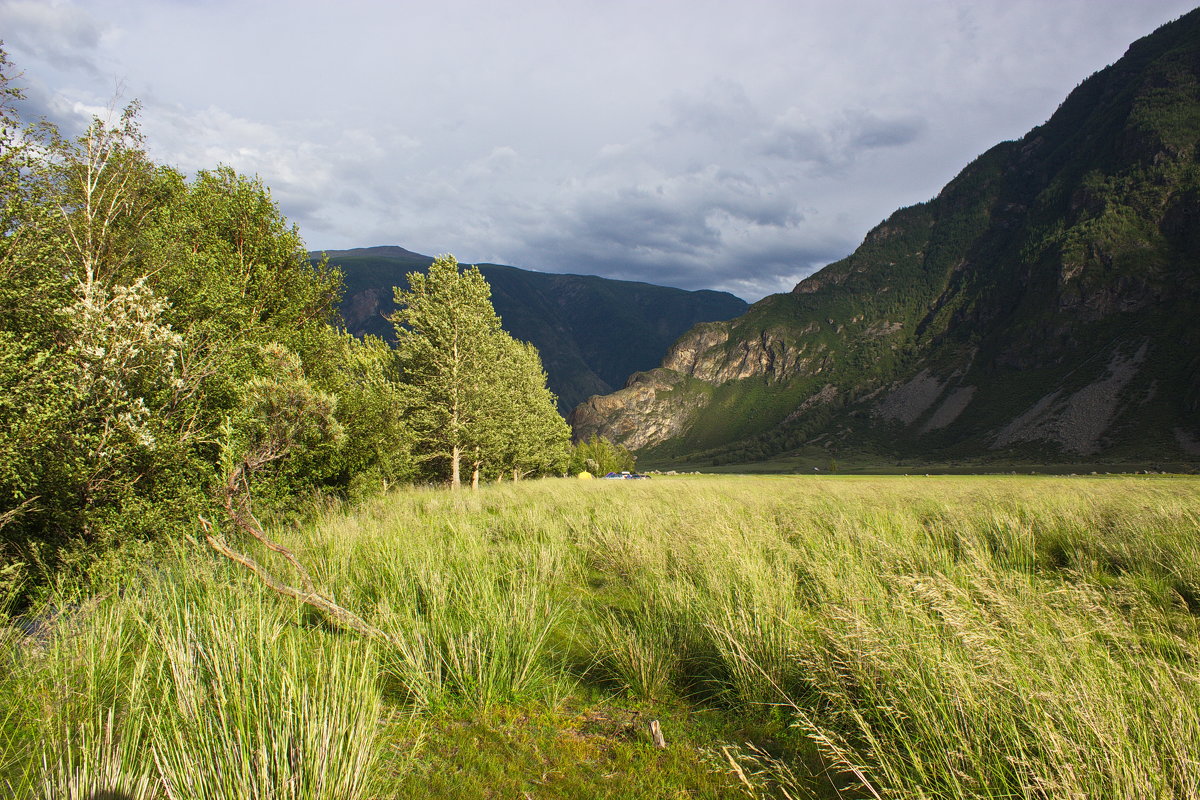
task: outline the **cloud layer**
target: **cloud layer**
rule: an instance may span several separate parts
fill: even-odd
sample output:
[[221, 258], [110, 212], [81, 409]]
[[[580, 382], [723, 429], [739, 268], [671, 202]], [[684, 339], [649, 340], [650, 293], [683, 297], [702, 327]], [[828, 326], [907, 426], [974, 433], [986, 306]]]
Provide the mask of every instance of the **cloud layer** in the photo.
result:
[[393, 244], [428, 253], [453, 252], [463, 261], [492, 261], [545, 270], [592, 273], [692, 288], [721, 288], [751, 299], [789, 288], [803, 276], [852, 250], [870, 226], [897, 207], [928, 199], [976, 154], [1045, 120], [1073, 85], [1121, 55], [1128, 43], [1189, 9], [1189, 2], [1094, 0], [909, 0], [798, 0], [613, 2], [417, 3], [191, 0], [0, 0], [0, 30], [29, 97], [24, 110], [71, 129], [112, 104], [114, 94], [142, 100], [144, 126], [156, 158], [188, 171], [224, 164], [261, 176], [314, 249]]

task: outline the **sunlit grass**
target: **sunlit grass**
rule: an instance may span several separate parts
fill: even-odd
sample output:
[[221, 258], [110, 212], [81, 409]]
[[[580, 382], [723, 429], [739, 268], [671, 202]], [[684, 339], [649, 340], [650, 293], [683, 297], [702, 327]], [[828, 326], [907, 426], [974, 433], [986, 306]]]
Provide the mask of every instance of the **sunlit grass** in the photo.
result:
[[10, 734], [4, 781], [12, 797], [81, 798], [206, 798], [261, 797], [329, 799], [365, 796], [376, 754], [374, 736], [380, 713], [377, 660], [371, 645], [304, 626], [296, 610], [267, 596], [209, 557], [177, 552], [175, 561], [143, 568], [140, 584], [114, 587], [91, 602], [73, 606], [60, 600], [30, 617], [37, 622], [32, 635], [8, 637], [5, 708]]
[[[431, 778], [450, 760], [487, 782], [541, 796], [637, 796], [638, 772], [654, 773], [654, 794], [670, 791], [672, 776], [705, 796], [832, 796], [836, 785], [849, 797], [1193, 797], [1200, 789], [1200, 480], [1179, 478], [969, 478], [709, 477], [618, 483], [551, 480], [485, 488], [476, 494], [413, 488], [324, 516], [318, 525], [278, 531], [328, 592], [393, 637], [389, 645], [341, 633], [191, 544], [76, 587], [84, 602], [61, 611], [37, 636], [0, 628], [0, 772], [15, 796], [86, 796], [102, 781], [131, 797], [382, 797], [451, 795], [455, 781]], [[651, 714], [666, 718], [673, 759], [667, 772], [648, 768], [655, 754], [642, 726]], [[469, 743], [501, 729], [531, 756], [507, 752], [505, 768]], [[582, 745], [602, 771], [587, 790], [586, 768], [555, 769]], [[590, 738], [564, 719], [617, 719]], [[680, 722], [701, 711], [709, 715], [703, 728]], [[613, 763], [627, 763], [631, 774], [614, 778]]]

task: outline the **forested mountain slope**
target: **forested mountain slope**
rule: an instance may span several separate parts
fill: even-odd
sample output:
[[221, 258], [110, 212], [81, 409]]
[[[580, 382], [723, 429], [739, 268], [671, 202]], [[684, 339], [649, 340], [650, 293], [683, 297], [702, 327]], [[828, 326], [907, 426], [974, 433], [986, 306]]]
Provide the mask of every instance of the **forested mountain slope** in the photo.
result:
[[622, 391], [585, 402], [571, 415], [577, 437], [599, 432], [657, 459], [702, 458], [718, 463], [745, 462], [815, 447], [933, 458], [1179, 459], [1200, 457], [1200, 167], [1200, 11], [1196, 10], [1133, 44], [1121, 60], [1080, 83], [1048, 121], [1017, 141], [1003, 142], [984, 153], [927, 203], [898, 210], [871, 231], [856, 252], [799, 283], [791, 293], [767, 297], [736, 320], [698, 325], [676, 342], [658, 370], [632, 375]]
[[[707, 290], [690, 291], [638, 282], [612, 280], [599, 277], [535, 272], [502, 265], [480, 264], [479, 269], [491, 286], [493, 303], [505, 328], [512, 336], [537, 346], [548, 375], [549, 388], [557, 394], [564, 412], [590, 395], [613, 391], [632, 372], [653, 367], [679, 335], [698, 322], [728, 319], [744, 312], [748, 304], [731, 294]], [[433, 259], [395, 246], [328, 251], [330, 263], [344, 270], [346, 286], [341, 312], [349, 331], [357, 335], [372, 334], [394, 342], [394, 330], [386, 318], [394, 310], [393, 286], [405, 287], [407, 272], [426, 269]]]

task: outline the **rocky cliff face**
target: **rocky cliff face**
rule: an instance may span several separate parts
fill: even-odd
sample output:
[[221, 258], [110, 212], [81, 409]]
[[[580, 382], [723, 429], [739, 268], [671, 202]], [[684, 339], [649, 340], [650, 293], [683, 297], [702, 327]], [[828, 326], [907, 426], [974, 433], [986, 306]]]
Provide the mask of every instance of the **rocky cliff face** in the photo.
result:
[[686, 376], [673, 370], [657, 369], [653, 371], [633, 374], [623, 389], [610, 395], [594, 396], [575, 408], [569, 419], [577, 430], [599, 431], [613, 441], [621, 441], [629, 449], [642, 449], [660, 444], [684, 433], [694, 412], [704, 403], [704, 393], [679, 390], [687, 380]]
[[672, 345], [662, 363], [662, 368], [714, 384], [757, 376], [766, 376], [775, 381], [782, 381], [811, 369], [815, 358], [805, 355], [809, 349], [806, 344], [792, 345], [790, 336], [781, 331], [763, 330], [751, 339], [736, 339], [730, 343], [730, 328], [728, 324], [710, 324], [694, 328]]
[[855, 253], [804, 280], [790, 293], [766, 298], [736, 319], [694, 327], [671, 347], [658, 370], [631, 378], [625, 389], [582, 405], [571, 418], [579, 435], [599, 432], [655, 458], [739, 461], [827, 446], [897, 455], [948, 458], [1192, 458], [1200, 435], [1200, 246], [1200, 14], [1198, 10], [1135, 43], [1119, 62], [1082, 82], [1050, 120], [1018, 141], [1001, 143], [973, 161], [930, 202], [903, 209], [869, 232]]

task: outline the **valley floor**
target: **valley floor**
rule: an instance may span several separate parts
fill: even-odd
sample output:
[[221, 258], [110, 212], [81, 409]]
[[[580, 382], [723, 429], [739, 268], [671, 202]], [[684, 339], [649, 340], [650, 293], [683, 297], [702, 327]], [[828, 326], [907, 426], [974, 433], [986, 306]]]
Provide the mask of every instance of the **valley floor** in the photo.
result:
[[[0, 785], [15, 797], [558, 798], [614, 797], [1079, 798], [1200, 797], [1200, 479], [1192, 477], [851, 477], [806, 475], [665, 477], [647, 481], [547, 480], [487, 487], [476, 493], [415, 488], [322, 515], [316, 523], [273, 526], [330, 595], [391, 635], [387, 645], [339, 630], [193, 542], [125, 548], [78, 579], [65, 579], [42, 608], [0, 618]], [[286, 565], [264, 550], [254, 556], [288, 580]]]

